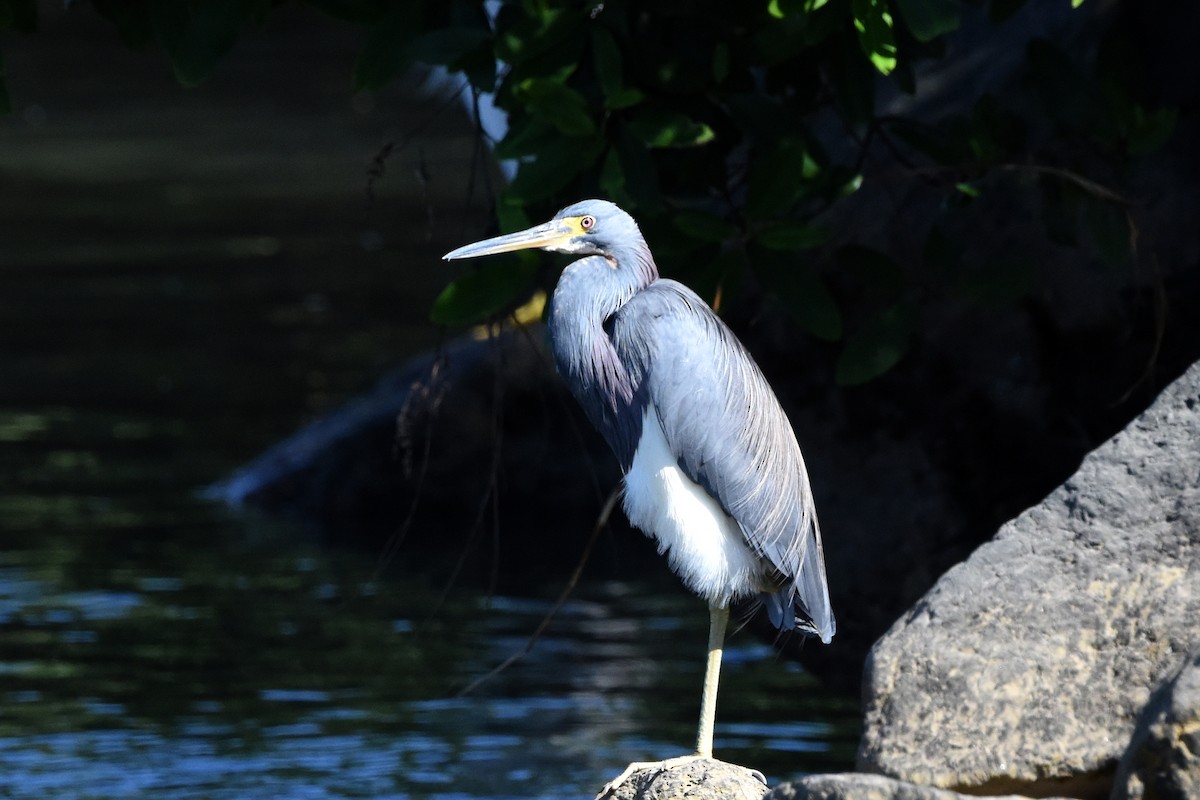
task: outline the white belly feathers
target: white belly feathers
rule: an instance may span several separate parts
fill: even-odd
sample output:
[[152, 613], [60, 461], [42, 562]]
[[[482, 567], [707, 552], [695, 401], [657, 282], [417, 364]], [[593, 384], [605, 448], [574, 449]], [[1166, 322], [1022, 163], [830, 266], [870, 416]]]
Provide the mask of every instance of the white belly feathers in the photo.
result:
[[645, 413], [640, 441], [625, 479], [624, 509], [631, 523], [657, 540], [659, 551], [666, 552], [672, 567], [690, 589], [712, 604], [727, 605], [739, 587], [744, 595], [748, 587], [759, 586], [762, 569], [760, 560], [746, 545], [739, 526], [703, 488], [691, 480], [680, 468], [667, 443], [656, 411], [649, 406]]

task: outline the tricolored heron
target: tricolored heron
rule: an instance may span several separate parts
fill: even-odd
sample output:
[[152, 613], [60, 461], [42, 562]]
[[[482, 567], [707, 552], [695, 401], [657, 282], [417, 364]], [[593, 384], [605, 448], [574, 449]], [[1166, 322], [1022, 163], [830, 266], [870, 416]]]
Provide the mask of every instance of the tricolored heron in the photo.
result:
[[548, 325], [555, 361], [569, 388], [616, 455], [624, 474], [624, 509], [631, 523], [652, 537], [686, 585], [709, 603], [711, 626], [696, 753], [710, 758], [722, 648], [731, 600], [759, 596], [776, 628], [813, 635], [828, 644], [836, 631], [829, 600], [820, 533], [805, 464], [788, 418], [751, 355], [707, 304], [685, 285], [660, 277], [645, 239], [631, 216], [609, 201], [588, 200], [566, 207], [545, 224], [461, 247], [443, 256], [447, 261], [531, 248], [585, 255], [564, 268], [551, 300]]

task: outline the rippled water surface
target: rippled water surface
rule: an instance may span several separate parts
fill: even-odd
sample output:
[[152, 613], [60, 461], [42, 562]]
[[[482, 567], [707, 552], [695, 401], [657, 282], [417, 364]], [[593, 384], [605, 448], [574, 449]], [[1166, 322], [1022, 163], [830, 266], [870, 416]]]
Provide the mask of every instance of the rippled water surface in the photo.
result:
[[[551, 605], [540, 599], [483, 598], [459, 591], [438, 608], [437, 592], [414, 581], [372, 579], [372, 564], [360, 556], [324, 552], [284, 526], [262, 529], [204, 507], [182, 503], [146, 529], [128, 528], [118, 510], [91, 498], [96, 507], [47, 530], [23, 529], [29, 544], [0, 551], [0, 782], [7, 796], [32, 798], [587, 797], [627, 761], [681, 754], [691, 742], [700, 678], [704, 616], [690, 597], [648, 595], [642, 586], [590, 585], [564, 607], [532, 654], [462, 698], [455, 693], [521, 647]], [[801, 671], [743, 635], [728, 649], [717, 741], [722, 757], [757, 766], [774, 779], [846, 765], [853, 745], [853, 704], [823, 695]]]
[[[0, 121], [0, 581], [0, 795], [16, 798], [584, 798], [629, 762], [685, 753], [693, 743], [707, 621], [703, 605], [679, 588], [600, 583], [579, 587], [529, 656], [461, 698], [456, 693], [522, 647], [552, 605], [549, 597], [487, 597], [425, 577], [403, 554], [385, 571], [378, 553], [330, 550], [302, 527], [203, 503], [195, 491], [375, 380], [381, 370], [438, 338], [423, 320], [444, 278], [437, 258], [453, 242], [431, 239], [431, 220], [446, 237], [462, 230], [447, 223], [472, 150], [464, 128], [439, 119], [423, 127], [426, 142], [396, 155], [372, 205], [365, 202], [364, 167], [381, 144], [429, 109], [404, 109], [396, 98], [348, 99], [346, 85], [360, 41], [302, 24], [282, 40], [271, 30], [248, 35], [208, 85], [183, 93], [155, 57], [131, 53], [60, 9], [48, 12], [36, 41], [6, 40], [4, 57], [16, 113]], [[743, 632], [729, 640], [716, 732], [718, 756], [757, 767], [774, 780], [851, 764], [857, 699], [825, 695], [801, 670]], [[427, 186], [410, 177], [419, 156], [437, 180]]]

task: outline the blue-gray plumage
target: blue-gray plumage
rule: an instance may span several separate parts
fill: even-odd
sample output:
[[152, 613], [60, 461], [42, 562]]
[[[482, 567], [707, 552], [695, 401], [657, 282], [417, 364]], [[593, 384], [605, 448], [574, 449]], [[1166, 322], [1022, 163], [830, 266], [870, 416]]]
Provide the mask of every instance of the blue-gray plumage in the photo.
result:
[[804, 460], [788, 419], [750, 354], [702, 299], [681, 283], [660, 277], [648, 247], [633, 218], [610, 202], [590, 199], [564, 209], [544, 225], [459, 248], [444, 258], [463, 258], [532, 247], [585, 255], [565, 268], [550, 301], [549, 333], [557, 365], [570, 389], [616, 455], [625, 476], [624, 508], [632, 523], [654, 537], [686, 584], [709, 603], [712, 614], [709, 666], [697, 752], [711, 756], [711, 731], [720, 653], [730, 601], [756, 595], [764, 601], [773, 623], [783, 630], [799, 630], [829, 643], [836, 629], [829, 603], [820, 535]]

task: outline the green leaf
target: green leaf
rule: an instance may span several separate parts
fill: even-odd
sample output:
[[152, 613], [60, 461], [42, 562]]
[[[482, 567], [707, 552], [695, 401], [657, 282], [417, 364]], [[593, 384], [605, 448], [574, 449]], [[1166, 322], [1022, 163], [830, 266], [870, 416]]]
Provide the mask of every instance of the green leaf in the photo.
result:
[[545, 199], [564, 188], [579, 172], [572, 160], [556, 154], [552, 155], [545, 154], [533, 160], [520, 163], [516, 174], [503, 194], [507, 200], [520, 203], [529, 203]]
[[592, 46], [593, 58], [598, 82], [602, 91], [606, 97], [621, 91], [624, 87], [622, 56], [615, 39], [607, 29], [601, 26], [596, 26], [592, 32]]
[[760, 27], [754, 32], [750, 45], [750, 50], [754, 55], [755, 60], [768, 65], [780, 64], [801, 55], [812, 44], [811, 35], [813, 26], [810, 17], [797, 13], [787, 13], [785, 8], [785, 16]]
[[178, 0], [174, 2], [149, 3], [148, 7], [152, 26], [158, 39], [169, 57], [177, 79], [183, 86], [195, 86], [207, 79], [220, 61], [232, 47], [244, 23], [254, 13], [263, 10], [264, 6], [259, 0], [215, 0], [186, 2]]
[[582, 95], [560, 82], [547, 78], [529, 78], [519, 82], [513, 94], [529, 111], [552, 125], [561, 133], [567, 136], [589, 136], [597, 131], [586, 101]]
[[643, 100], [642, 92], [625, 85], [624, 69], [617, 41], [607, 29], [596, 26], [592, 32], [592, 58], [595, 63], [596, 79], [605, 97], [605, 108], [613, 110], [635, 106]]
[[414, 38], [405, 45], [408, 59], [431, 65], [451, 66], [468, 54], [488, 41], [490, 37], [488, 31], [469, 27], [449, 27], [426, 32]]
[[406, 70], [411, 65], [412, 60], [406, 45], [419, 28], [421, 6], [417, 3], [402, 3], [395, 6], [372, 27], [364, 47], [357, 60], [354, 69], [353, 84], [354, 90], [379, 89]]
[[622, 89], [607, 97], [605, 101], [605, 108], [609, 110], [617, 110], [631, 107], [639, 104], [645, 99], [645, 95], [638, 89], [630, 87]]
[[807, 190], [806, 182], [814, 173], [815, 162], [811, 161], [804, 142], [800, 139], [788, 137], [780, 140], [767, 152], [754, 158], [749, 174], [745, 212], [751, 219], [764, 221], [780, 217]]
[[736, 295], [745, 269], [745, 255], [743, 250], [736, 248], [718, 251], [711, 255], [703, 251], [694, 255], [687, 260], [685, 283], [714, 308], [719, 313], [723, 305]]
[[722, 217], [707, 212], [692, 210], [685, 210], [672, 215], [672, 222], [678, 230], [697, 240], [720, 243], [734, 236], [736, 232], [735, 227]]
[[862, 50], [881, 74], [889, 75], [895, 67], [897, 51], [894, 36], [892, 16], [887, 8], [886, 0], [852, 0], [854, 23]]
[[527, 203], [547, 198], [565, 187], [583, 171], [593, 165], [601, 153], [601, 143], [597, 137], [560, 137], [541, 149], [533, 159], [520, 164], [516, 175], [503, 194], [512, 202]]
[[634, 207], [653, 213], [661, 206], [661, 193], [656, 166], [644, 144], [633, 138], [627, 130], [621, 130], [616, 145], [624, 178], [625, 190]]
[[513, 4], [500, 8], [496, 21], [498, 35], [496, 48], [497, 58], [509, 64], [517, 64], [540, 53], [552, 43], [552, 29], [563, 22], [567, 15], [566, 11], [560, 8], [532, 8], [527, 4]]
[[724, 42], [720, 42], [715, 47], [713, 52], [712, 71], [713, 82], [718, 85], [724, 82], [729, 75], [730, 65], [730, 54], [729, 45]]
[[[313, 7], [325, 15], [341, 21], [364, 25], [372, 24], [380, 18], [383, 12], [383, 6], [376, 0], [303, 0], [305, 4]], [[117, 3], [126, 3], [128, 0], [116, 0]]]
[[[523, 4], [518, 12], [516, 4], [504, 4], [497, 19], [496, 56], [502, 61], [515, 67], [537, 59], [551, 57], [551, 61], [562, 64], [565, 58], [573, 64], [578, 62], [578, 52], [586, 40], [581, 34], [583, 21], [588, 17], [581, 9], [567, 9], [552, 7], [548, 4]], [[549, 70], [539, 69], [538, 74], [545, 74]]]
[[815, 270], [793, 258], [775, 254], [756, 252], [752, 257], [755, 273], [765, 288], [780, 299], [785, 310], [797, 323], [814, 336], [826, 341], [836, 341], [841, 338], [843, 331], [841, 314], [832, 295], [821, 278]]
[[888, 308], [870, 319], [847, 337], [835, 367], [835, 379], [838, 384], [845, 386], [861, 385], [885, 373], [898, 363], [910, 348], [916, 325], [916, 312], [910, 304], [901, 303]]
[[777, 19], [783, 19], [792, 14], [806, 14], [814, 12], [826, 4], [830, 0], [769, 0], [767, 8], [769, 15]]
[[430, 320], [438, 325], [461, 326], [483, 322], [514, 306], [530, 292], [537, 269], [536, 259], [509, 257], [495, 260], [464, 275], [447, 286], [435, 300], [430, 312]]
[[497, 221], [501, 232], [507, 233], [528, 229], [533, 224], [526, 212], [524, 205], [511, 202], [499, 202], [496, 206]]
[[628, 131], [650, 148], [681, 147], [700, 146], [715, 139], [715, 133], [708, 125], [696, 122], [683, 114], [650, 110], [645, 110], [628, 123]]
[[943, 34], [956, 30], [960, 23], [960, 0], [897, 0], [901, 15], [908, 29], [919, 42], [928, 42]]
[[508, 131], [504, 137], [495, 147], [495, 155], [501, 159], [516, 159], [528, 156], [535, 156], [544, 148], [551, 147], [561, 136], [553, 126], [541, 118], [527, 114], [510, 115]]
[[641, 102], [644, 98], [643, 93], [635, 88], [625, 86], [623, 72], [623, 64], [621, 52], [614, 38], [606, 28], [596, 26], [592, 34], [592, 49], [597, 79], [605, 99], [604, 105], [606, 109], [613, 110], [631, 107]]
[[606, 155], [601, 168], [598, 180], [599, 185], [605, 196], [614, 202], [628, 210], [636, 205], [625, 190], [625, 175], [618, 152], [616, 148], [610, 148]]
[[820, 246], [827, 240], [829, 231], [826, 227], [811, 223], [798, 223], [788, 222], [770, 226], [759, 233], [755, 239], [757, 243], [769, 249], [784, 251], [793, 251], [809, 249]]
[[829, 76], [834, 89], [833, 101], [838, 111], [848, 124], [863, 125], [870, 121], [874, 114], [874, 101], [875, 75], [871, 65], [841, 39], [834, 43], [829, 62]]
[[1133, 155], [1145, 155], [1160, 149], [1174, 132], [1178, 116], [1178, 108], [1162, 108], [1148, 113], [1140, 104], [1134, 107], [1133, 120], [1128, 135], [1129, 152]]

